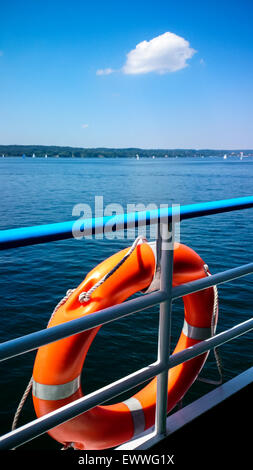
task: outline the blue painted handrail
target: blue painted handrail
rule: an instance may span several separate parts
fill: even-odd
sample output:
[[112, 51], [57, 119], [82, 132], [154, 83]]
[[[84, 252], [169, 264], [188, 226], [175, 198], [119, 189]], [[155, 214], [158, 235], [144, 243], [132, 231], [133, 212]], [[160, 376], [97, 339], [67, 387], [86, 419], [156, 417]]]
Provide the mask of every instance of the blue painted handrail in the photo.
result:
[[78, 223], [83, 236], [93, 234], [103, 233], [105, 226], [107, 231], [112, 229], [120, 230], [138, 226], [154, 224], [163, 220], [171, 221], [173, 215], [179, 216], [181, 220], [202, 216], [244, 209], [253, 207], [253, 196], [237, 198], [180, 206], [176, 205], [175, 207], [129, 213], [104, 217], [81, 219], [59, 223], [20, 228], [4, 230], [0, 231], [0, 250], [2, 250], [24, 246], [45, 243], [50, 241], [54, 241], [73, 238], [73, 230]]

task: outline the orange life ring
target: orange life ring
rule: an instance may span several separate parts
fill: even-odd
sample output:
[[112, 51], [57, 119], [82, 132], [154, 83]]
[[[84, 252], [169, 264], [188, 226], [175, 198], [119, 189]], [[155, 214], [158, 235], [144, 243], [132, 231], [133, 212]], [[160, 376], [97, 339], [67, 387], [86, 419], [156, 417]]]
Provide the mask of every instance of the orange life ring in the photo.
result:
[[[77, 449], [102, 449], [111, 448], [129, 440], [139, 433], [152, 426], [155, 420], [156, 377], [151, 382], [131, 398], [123, 402], [106, 406], [98, 406], [50, 430], [49, 434], [56, 440], [64, 444], [71, 443]], [[146, 289], [151, 283], [155, 272], [155, 257], [152, 249], [147, 242], [137, 246], [131, 255], [110, 278], [95, 290], [86, 304], [80, 303], [79, 296], [82, 292], [86, 292], [117, 264], [127, 253], [127, 249], [118, 252], [94, 268], [63, 305], [59, 307], [48, 326], [51, 327], [80, 317], [122, 302], [136, 292]], [[33, 373], [33, 399], [36, 415], [40, 417], [83, 396], [80, 384], [80, 377], [86, 355], [92, 342], [100, 327], [66, 338], [39, 348], [35, 361]], [[184, 325], [174, 353], [189, 347], [210, 336], [214, 302], [214, 288], [210, 288], [184, 296], [185, 318]], [[197, 377], [209, 353], [205, 353], [170, 370], [168, 385], [168, 412], [178, 403]], [[195, 280], [206, 276], [203, 260], [190, 247], [180, 244], [174, 253], [173, 286]]]

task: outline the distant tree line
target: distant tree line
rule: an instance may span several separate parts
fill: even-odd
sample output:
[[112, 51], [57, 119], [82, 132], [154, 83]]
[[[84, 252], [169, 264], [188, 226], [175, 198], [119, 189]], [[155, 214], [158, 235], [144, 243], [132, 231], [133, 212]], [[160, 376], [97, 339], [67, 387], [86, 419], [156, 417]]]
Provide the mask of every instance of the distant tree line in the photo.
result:
[[[4, 155], [6, 157], [19, 156], [26, 155], [26, 157], [45, 157], [45, 156], [57, 158], [95, 158], [139, 158], [145, 157], [150, 158], [164, 158], [187, 157], [210, 156], [222, 156], [226, 153], [238, 155], [241, 150], [221, 150], [203, 149], [199, 150], [191, 149], [152, 149], [130, 148], [80, 148], [72, 147], [52, 146], [30, 145], [0, 145], [0, 156]], [[253, 150], [244, 150], [244, 153], [253, 153]]]

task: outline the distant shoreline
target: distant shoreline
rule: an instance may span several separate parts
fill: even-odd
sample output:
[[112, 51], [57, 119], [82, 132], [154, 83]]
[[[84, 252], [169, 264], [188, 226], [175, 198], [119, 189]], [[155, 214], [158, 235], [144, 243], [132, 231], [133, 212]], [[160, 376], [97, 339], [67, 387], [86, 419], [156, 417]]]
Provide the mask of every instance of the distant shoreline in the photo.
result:
[[39, 158], [43, 157], [56, 158], [137, 158], [159, 158], [192, 157], [223, 157], [224, 155], [231, 156], [253, 156], [253, 149], [243, 150], [237, 149], [233, 150], [219, 149], [220, 150], [210, 149], [152, 149], [130, 148], [84, 148], [74, 147], [52, 146], [30, 145], [0, 145], [0, 156], [9, 157], [21, 157], [24, 155], [27, 157]]

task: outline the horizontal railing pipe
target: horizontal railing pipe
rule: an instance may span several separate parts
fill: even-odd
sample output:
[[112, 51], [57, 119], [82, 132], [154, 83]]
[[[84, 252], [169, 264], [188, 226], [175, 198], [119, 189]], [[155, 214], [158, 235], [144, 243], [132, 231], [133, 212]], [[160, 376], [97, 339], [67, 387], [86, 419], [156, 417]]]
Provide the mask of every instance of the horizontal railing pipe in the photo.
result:
[[164, 370], [164, 365], [160, 363], [154, 363], [129, 375], [81, 398], [26, 424], [6, 434], [0, 438], [0, 450], [7, 450], [25, 443], [46, 432], [54, 427], [79, 415], [98, 405], [103, 403], [134, 387], [151, 379]]
[[159, 291], [144, 295], [145, 296], [132, 299], [124, 303], [112, 306], [81, 318], [75, 319], [47, 329], [42, 330], [20, 337], [10, 340], [0, 344], [0, 361], [6, 360], [18, 355], [28, 352], [55, 341], [90, 329], [113, 321], [134, 313], [156, 305], [167, 299], [166, 293]]
[[75, 234], [75, 227], [82, 232], [82, 236], [99, 234], [108, 231], [115, 231], [154, 224], [164, 221], [168, 223], [172, 221], [173, 216], [178, 217], [182, 220], [203, 216], [250, 208], [253, 207], [253, 196], [243, 197], [181, 206], [175, 205], [171, 207], [147, 211], [142, 211], [126, 214], [122, 214], [104, 217], [96, 217], [88, 219], [78, 219], [73, 221], [20, 228], [9, 229], [0, 231], [0, 250], [8, 249], [66, 239], [73, 238]]
[[172, 290], [172, 299], [174, 300], [184, 296], [213, 286], [232, 281], [236, 279], [253, 273], [253, 262], [247, 264], [218, 273], [214, 274], [210, 276], [186, 283], [179, 286], [175, 286]]
[[169, 363], [170, 368], [174, 367], [197, 356], [217, 347], [250, 331], [253, 330], [253, 317], [237, 325], [214, 336], [200, 342], [192, 346], [170, 356]]

